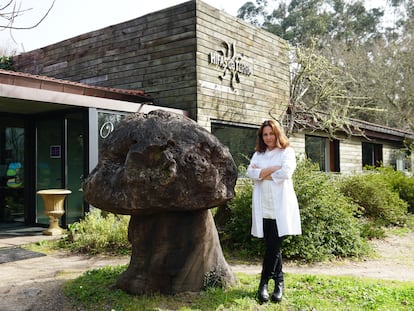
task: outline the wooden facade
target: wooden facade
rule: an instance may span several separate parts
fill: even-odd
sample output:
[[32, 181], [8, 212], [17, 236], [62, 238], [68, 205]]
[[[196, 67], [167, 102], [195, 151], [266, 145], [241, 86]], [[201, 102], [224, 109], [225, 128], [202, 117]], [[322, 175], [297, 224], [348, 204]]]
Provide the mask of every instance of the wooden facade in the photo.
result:
[[[152, 97], [154, 105], [185, 110], [192, 119], [217, 136], [234, 152], [240, 154], [240, 159], [249, 157], [254, 149], [256, 128], [266, 119], [273, 118], [282, 119], [289, 100], [289, 66], [287, 42], [278, 37], [206, 4], [200, 0], [193, 0], [128, 21], [84, 34], [29, 52], [14, 57], [14, 66], [17, 71], [69, 80], [97, 86], [144, 91]], [[364, 139], [360, 137], [344, 137], [339, 143], [338, 168], [340, 172], [362, 171], [362, 143]], [[383, 136], [376, 141], [382, 146], [382, 158], [385, 164], [392, 164], [394, 151], [401, 148], [406, 134], [413, 139], [414, 135], [409, 133], [388, 133], [381, 126], [367, 127], [368, 131], [379, 131]], [[305, 154], [305, 134], [297, 133], [290, 139], [298, 154]]]
[[128, 89], [142, 89], [153, 98], [156, 105], [187, 110], [190, 116], [205, 128], [211, 130], [211, 121], [217, 120], [231, 122], [257, 124], [269, 117], [269, 112], [276, 116], [281, 116], [288, 102], [289, 90], [288, 44], [278, 37], [233, 17], [198, 0], [194, 0], [122, 23], [91, 32], [36, 50], [16, 56], [13, 61], [16, 70], [33, 74], [44, 75], [101, 86]]

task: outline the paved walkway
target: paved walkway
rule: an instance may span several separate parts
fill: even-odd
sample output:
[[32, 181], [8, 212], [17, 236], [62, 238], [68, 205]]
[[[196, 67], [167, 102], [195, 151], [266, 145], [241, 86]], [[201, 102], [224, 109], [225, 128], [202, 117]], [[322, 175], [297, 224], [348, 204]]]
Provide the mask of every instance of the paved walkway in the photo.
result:
[[[0, 311], [73, 311], [63, 293], [61, 287], [66, 280], [75, 278], [83, 273], [84, 271], [103, 267], [103, 266], [125, 264], [129, 263], [129, 257], [114, 257], [92, 256], [70, 255], [64, 252], [54, 252], [46, 256], [14, 261], [0, 264], [0, 273], [1, 277], [0, 288]], [[58, 239], [62, 236], [46, 236], [41, 233], [46, 228], [32, 227], [21, 227], [19, 228], [0, 228], [0, 249], [18, 247], [22, 245], [53, 239]]]
[[39, 242], [45, 240], [56, 239], [61, 237], [57, 236], [48, 236], [41, 234], [45, 228], [37, 227], [28, 227], [18, 226], [16, 227], [4, 228], [0, 228], [0, 248], [11, 247], [16, 247], [21, 245]]
[[[310, 265], [300, 265], [290, 262], [284, 262], [284, 271], [288, 273], [296, 273], [338, 275], [358, 276], [401, 281], [414, 281], [414, 232], [404, 236], [392, 236], [384, 239], [371, 242], [374, 249], [380, 255], [376, 258], [359, 261], [348, 260], [317, 263]], [[57, 252], [48, 256], [23, 260], [0, 265], [0, 272], [3, 281], [9, 276], [11, 282], [19, 274], [18, 269], [23, 270], [36, 267], [36, 271], [41, 271], [44, 265], [44, 270], [63, 271], [81, 274], [83, 271], [111, 264], [125, 264], [129, 262], [129, 256], [120, 257], [100, 256], [70, 255], [64, 252]], [[0, 248], [9, 247], [15, 247], [26, 244], [35, 243], [40, 241], [61, 238], [61, 236], [47, 236], [42, 234], [43, 228], [32, 227], [8, 230], [10, 231], [0, 229]], [[234, 264], [230, 262], [230, 266], [234, 272], [242, 272], [250, 274], [259, 274], [261, 269], [260, 265]], [[21, 273], [23, 278], [29, 276]]]

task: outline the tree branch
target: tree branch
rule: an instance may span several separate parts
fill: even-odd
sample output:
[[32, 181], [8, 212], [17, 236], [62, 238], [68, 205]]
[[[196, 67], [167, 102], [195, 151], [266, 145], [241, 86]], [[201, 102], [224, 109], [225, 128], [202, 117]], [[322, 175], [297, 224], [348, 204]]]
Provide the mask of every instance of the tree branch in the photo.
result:
[[52, 9], [54, 5], [56, 0], [54, 0], [47, 11], [37, 23], [31, 26], [23, 27], [17, 27], [13, 26], [14, 23], [16, 18], [22, 15], [22, 13], [23, 13], [28, 11], [32, 9], [21, 10], [21, 3], [19, 3], [19, 7], [20, 8], [16, 9], [16, 5], [15, 0], [11, 0], [10, 2], [5, 5], [1, 8], [0, 7], [0, 12], [7, 8], [13, 4], [13, 9], [11, 12], [7, 13], [0, 13], [0, 16], [8, 21], [8, 25], [0, 25], [0, 29], [22, 30], [26, 30], [35, 28], [41, 24], [48, 15]]

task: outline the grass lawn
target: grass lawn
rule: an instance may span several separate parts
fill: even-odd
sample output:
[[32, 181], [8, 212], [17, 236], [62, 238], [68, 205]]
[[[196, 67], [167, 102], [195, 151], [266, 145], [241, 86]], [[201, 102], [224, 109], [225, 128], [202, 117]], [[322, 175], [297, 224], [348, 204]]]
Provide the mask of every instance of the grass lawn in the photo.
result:
[[[73, 305], [81, 310], [105, 310], [114, 311], [143, 310], [147, 311], [194, 310], [206, 311], [215, 310], [253, 311], [260, 310], [296, 310], [300, 311], [333, 310], [355, 311], [368, 310], [414, 310], [414, 282], [403, 282], [351, 277], [338, 277], [314, 275], [285, 274], [285, 295], [281, 304], [267, 303], [260, 305], [256, 299], [256, 292], [260, 276], [237, 273], [238, 285], [225, 290], [213, 288], [199, 293], [186, 293], [172, 296], [152, 295], [132, 296], [114, 287], [118, 275], [125, 270], [127, 266], [117, 266], [88, 271], [81, 276], [66, 283], [64, 287], [64, 293], [69, 298]], [[270, 291], [274, 283], [270, 283]]]

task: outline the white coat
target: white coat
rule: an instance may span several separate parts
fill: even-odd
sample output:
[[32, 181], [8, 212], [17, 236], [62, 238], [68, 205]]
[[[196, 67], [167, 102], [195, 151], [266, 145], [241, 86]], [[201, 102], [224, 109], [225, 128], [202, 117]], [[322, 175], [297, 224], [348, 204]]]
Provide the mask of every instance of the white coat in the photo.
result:
[[[296, 167], [296, 160], [294, 150], [290, 147], [283, 149], [276, 148], [270, 151], [268, 150], [263, 153], [255, 152], [248, 167], [247, 171], [248, 177], [252, 179], [254, 183], [252, 198], [252, 223], [251, 234], [256, 237], [261, 238], [264, 236], [263, 229], [263, 224], [262, 209], [260, 205], [261, 199], [260, 195], [261, 191], [262, 180], [259, 176], [262, 168], [273, 166], [281, 166], [281, 168], [271, 174], [272, 180], [272, 190], [276, 199], [274, 206], [276, 216], [276, 220], [279, 236], [292, 235], [297, 235], [301, 234], [301, 224], [300, 215], [297, 198], [294, 190], [292, 178], [293, 173]], [[253, 168], [254, 165], [259, 168]]]

